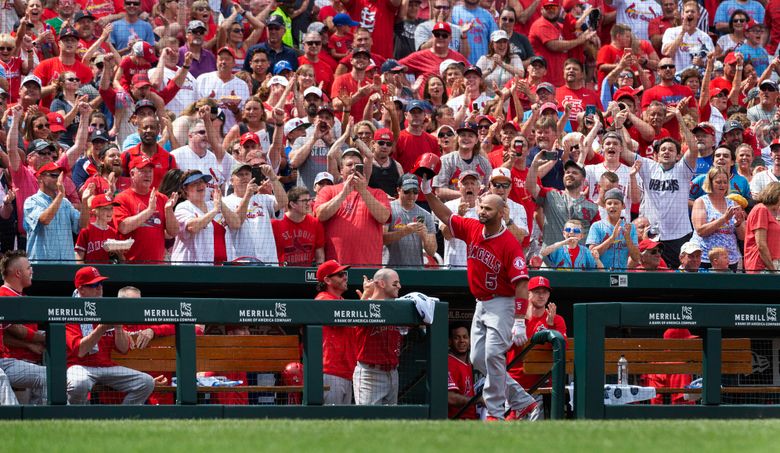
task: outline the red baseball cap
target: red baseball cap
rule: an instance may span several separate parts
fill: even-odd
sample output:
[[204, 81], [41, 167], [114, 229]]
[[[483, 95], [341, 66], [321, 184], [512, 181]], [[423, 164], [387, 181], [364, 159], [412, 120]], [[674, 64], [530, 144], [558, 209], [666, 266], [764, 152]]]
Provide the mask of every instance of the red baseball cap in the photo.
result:
[[692, 334], [688, 329], [682, 328], [669, 328], [664, 332], [663, 337], [665, 339], [689, 339], [700, 338], [697, 336]]
[[241, 137], [240, 141], [240, 145], [243, 145], [250, 141], [259, 144], [260, 142], [259, 138], [257, 134], [253, 132], [245, 132]]
[[528, 290], [530, 291], [541, 287], [546, 289], [551, 290], [550, 284], [548, 279], [541, 276], [531, 277], [528, 284]]
[[79, 288], [86, 285], [90, 285], [98, 283], [104, 281], [109, 277], [101, 276], [97, 268], [89, 266], [79, 269], [75, 275], [74, 284], [76, 288]]
[[732, 64], [736, 63], [737, 59], [736, 53], [732, 51], [728, 53], [724, 59], [724, 63], [727, 64]]
[[235, 52], [230, 47], [224, 46], [217, 51], [216, 55], [218, 56], [220, 53], [225, 52], [229, 53], [235, 60], [237, 58]]
[[720, 95], [722, 92], [727, 91], [722, 88], [716, 87], [711, 87], [710, 90], [709, 97], [712, 98]]
[[151, 86], [151, 84], [147, 74], [145, 73], [138, 73], [133, 76], [131, 82], [133, 86], [137, 88], [141, 88], [145, 86]]
[[378, 129], [374, 134], [374, 140], [376, 141], [380, 140], [393, 141], [393, 135], [389, 128], [383, 128], [382, 129]]
[[613, 100], [618, 100], [623, 97], [630, 97], [632, 98], [638, 95], [640, 91], [627, 86], [624, 86], [615, 91], [613, 95]]
[[346, 265], [342, 265], [335, 260], [328, 260], [319, 266], [316, 273], [316, 277], [319, 282], [324, 282], [324, 278], [325, 278], [348, 269], [352, 266]]
[[155, 49], [154, 46], [144, 41], [138, 41], [132, 46], [133, 55], [141, 57], [151, 64], [155, 64], [158, 60], [158, 58], [155, 53]]
[[701, 122], [696, 125], [692, 130], [693, 133], [696, 133], [697, 130], [700, 130], [710, 135], [715, 136], [716, 132], [714, 127], [711, 123], [707, 122]]
[[100, 194], [93, 197], [90, 203], [90, 208], [93, 209], [106, 206], [120, 206], [110, 195], [106, 194]]
[[432, 32], [439, 31], [443, 31], [451, 35], [452, 33], [451, 28], [449, 24], [445, 22], [439, 22], [434, 25]]
[[541, 3], [541, 7], [554, 6], [560, 6], [560, 0], [542, 0]]
[[129, 165], [130, 169], [137, 169], [144, 168], [148, 166], [153, 166], [154, 164], [151, 159], [144, 154], [135, 157], [131, 160]]
[[56, 112], [50, 112], [46, 114], [50, 127], [50, 131], [54, 133], [59, 132], [63, 132], [67, 129], [64, 126], [64, 119], [62, 115]]
[[652, 239], [643, 239], [639, 244], [639, 248], [640, 252], [657, 248], [663, 249], [663, 243], [651, 240]]
[[36, 177], [38, 177], [42, 174], [46, 172], [57, 171], [61, 171], [64, 169], [54, 162], [49, 162], [39, 168], [35, 173]]

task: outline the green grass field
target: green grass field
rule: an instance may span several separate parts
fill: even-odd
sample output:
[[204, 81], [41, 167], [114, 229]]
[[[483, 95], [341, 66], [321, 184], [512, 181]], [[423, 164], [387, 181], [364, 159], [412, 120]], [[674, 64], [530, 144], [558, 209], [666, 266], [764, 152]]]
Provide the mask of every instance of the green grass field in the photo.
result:
[[230, 420], [208, 421], [169, 420], [149, 421], [125, 420], [121, 421], [34, 421], [0, 422], [0, 451], [5, 452], [138, 452], [223, 452], [228, 453], [264, 451], [299, 453], [317, 451], [350, 452], [355, 451], [376, 453], [385, 451], [397, 453], [424, 451], [472, 452], [513, 451], [522, 452], [617, 452], [624, 453], [645, 452], [662, 453], [685, 452], [780, 452], [777, 436], [780, 429], [780, 421], [771, 420], [683, 421], [582, 421], [486, 424], [477, 422], [412, 421], [338, 421], [260, 420]]

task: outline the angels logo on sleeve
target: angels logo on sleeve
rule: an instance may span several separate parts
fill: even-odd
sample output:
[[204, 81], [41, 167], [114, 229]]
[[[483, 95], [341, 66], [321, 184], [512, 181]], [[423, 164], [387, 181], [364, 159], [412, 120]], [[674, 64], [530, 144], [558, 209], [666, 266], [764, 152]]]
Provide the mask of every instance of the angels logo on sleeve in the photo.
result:
[[514, 259], [513, 264], [513, 265], [516, 269], [521, 270], [525, 268], [525, 262], [522, 257], [519, 256]]

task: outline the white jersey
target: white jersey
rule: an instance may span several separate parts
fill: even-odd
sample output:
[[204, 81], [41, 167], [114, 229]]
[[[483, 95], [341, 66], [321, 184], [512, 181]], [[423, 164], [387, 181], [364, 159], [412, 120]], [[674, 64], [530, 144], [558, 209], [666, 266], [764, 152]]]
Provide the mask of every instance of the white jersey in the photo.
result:
[[[240, 257], [252, 257], [270, 265], [277, 265], [278, 257], [271, 222], [275, 215], [275, 197], [267, 194], [256, 194], [251, 198], [247, 210], [246, 219], [237, 231], [228, 227], [226, 235], [227, 256], [228, 262]], [[234, 211], [238, 209], [242, 198], [234, 194], [222, 198], [227, 207]]]
[[613, 0], [611, 3], [616, 11], [616, 23], [630, 26], [634, 34], [638, 39], [645, 40], [649, 40], [648, 31], [649, 22], [653, 19], [663, 14], [661, 7], [656, 0]]
[[[207, 98], [213, 98], [219, 102], [224, 97], [235, 96], [240, 97], [239, 110], [251, 95], [247, 83], [236, 77], [227, 82], [223, 82], [218, 76], [216, 71], [200, 75], [196, 80], [196, 99]], [[224, 131], [230, 130], [236, 123], [234, 114], [228, 108], [222, 108], [225, 115]]]
[[[213, 222], [218, 222], [224, 226], [224, 221], [220, 213], [205, 228], [194, 234], [186, 230], [186, 222], [191, 219], [205, 216], [206, 212], [202, 211], [189, 201], [185, 201], [176, 206], [175, 213], [179, 228], [171, 254], [171, 263], [177, 265], [213, 265], [214, 259], [214, 227]], [[207, 211], [213, 209], [213, 203], [207, 201]]]
[[756, 175], [754, 177], [750, 183], [751, 196], [755, 199], [761, 190], [767, 186], [772, 182], [778, 182], [778, 178], [773, 172], [771, 167], [767, 170], [763, 171]]
[[212, 180], [207, 185], [207, 200], [211, 200], [211, 191], [223, 185], [228, 179], [221, 164], [217, 162], [216, 156], [208, 149], [203, 157], [198, 156], [188, 145], [172, 150], [171, 154], [176, 158], [177, 167], [183, 171], [192, 170], [199, 170], [201, 173], [212, 176]]
[[690, 183], [695, 174], [694, 169], [690, 168], [686, 160], [682, 159], [666, 172], [658, 162], [636, 155], [636, 158], [642, 162], [639, 174], [642, 179], [642, 187], [644, 191], [644, 199], [640, 211], [640, 215], [647, 217], [651, 226], [657, 226], [660, 230], [659, 240], [676, 240], [692, 232], [692, 228], [688, 212], [688, 203]]
[[[678, 72], [692, 65], [692, 56], [702, 51], [708, 53], [714, 51], [714, 45], [710, 37], [704, 32], [697, 28], [693, 34], [686, 33], [673, 58]], [[675, 41], [682, 31], [682, 26], [678, 26], [667, 29], [664, 33], [662, 40], [662, 46], [665, 46]]]
[[[527, 236], [529, 232], [527, 216], [525, 208], [521, 205], [507, 198], [506, 202], [510, 209], [510, 217], [513, 223], [519, 227], [520, 229], [525, 231], [525, 235]], [[457, 199], [459, 201], [461, 200]], [[457, 205], [456, 208], [457, 211]]]
[[[585, 166], [586, 176], [585, 184], [587, 184], [588, 190], [587, 197], [598, 205], [600, 198], [600, 189], [599, 182], [602, 175], [609, 170], [604, 163]], [[626, 220], [631, 218], [630, 212], [633, 201], [630, 196], [630, 167], [620, 163], [619, 169], [612, 172], [617, 174], [619, 179], [617, 188], [623, 192], [625, 205], [623, 215]], [[604, 219], [607, 218], [607, 213], [605, 208], [599, 206], [599, 210], [600, 218]]]
[[[443, 261], [445, 266], [450, 267], [458, 267], [465, 268], [467, 264], [466, 248], [466, 243], [454, 237], [448, 240], [444, 240], [444, 252]], [[446, 202], [445, 204], [453, 213], [457, 213], [461, 199], [459, 198]], [[476, 210], [476, 207], [472, 208], [469, 208], [463, 217], [477, 219], [478, 217]]]
[[[181, 112], [188, 106], [198, 99], [195, 92], [196, 78], [188, 72], [182, 85], [174, 97], [166, 104], [166, 108], [175, 114], [177, 117], [181, 116]], [[168, 84], [171, 79], [175, 78], [177, 72], [166, 67], [164, 69], [162, 85], [156, 88], [161, 89]], [[159, 70], [154, 68], [149, 71], [151, 76], [154, 72]]]

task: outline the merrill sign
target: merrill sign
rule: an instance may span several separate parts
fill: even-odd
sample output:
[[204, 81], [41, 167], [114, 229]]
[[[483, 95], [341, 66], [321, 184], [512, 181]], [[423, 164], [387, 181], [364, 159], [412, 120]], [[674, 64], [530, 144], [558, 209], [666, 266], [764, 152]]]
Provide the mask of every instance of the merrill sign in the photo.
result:
[[350, 324], [354, 323], [359, 324], [383, 324], [387, 321], [381, 316], [381, 304], [376, 304], [370, 303], [368, 306], [368, 310], [333, 310], [334, 322], [339, 323]]
[[777, 309], [772, 307], [767, 307], [765, 313], [734, 313], [734, 326], [780, 326], [780, 323], [777, 319]]
[[692, 307], [690, 306], [681, 306], [680, 312], [650, 312], [648, 315], [648, 325], [696, 325], [696, 321], [693, 320]]
[[95, 302], [85, 301], [83, 308], [47, 308], [47, 317], [49, 322], [100, 322], [101, 320], [97, 313]]
[[240, 323], [288, 323], [293, 321], [287, 314], [287, 303], [275, 303], [273, 310], [269, 309], [240, 309], [238, 314]]
[[191, 305], [190, 303], [181, 302], [179, 308], [180, 309], [144, 309], [144, 318], [145, 322], [151, 322], [155, 323], [166, 322], [196, 322], [196, 319], [193, 315]]

